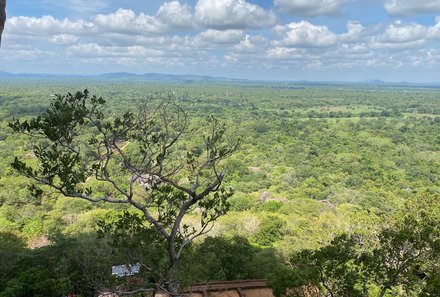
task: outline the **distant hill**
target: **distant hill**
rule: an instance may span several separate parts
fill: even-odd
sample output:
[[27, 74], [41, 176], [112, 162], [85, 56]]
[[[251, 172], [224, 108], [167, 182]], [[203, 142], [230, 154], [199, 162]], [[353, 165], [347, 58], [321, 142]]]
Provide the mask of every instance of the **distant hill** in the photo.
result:
[[2, 71], [0, 71], [0, 78], [20, 79], [21, 78], [54, 78], [58, 79], [83, 78], [103, 80], [112, 80], [135, 81], [160, 82], [200, 82], [204, 81], [213, 82], [245, 82], [250, 80], [229, 78], [223, 77], [218, 77], [195, 75], [176, 75], [170, 74], [150, 73], [140, 74], [124, 72], [106, 73], [98, 75], [62, 75], [50, 74], [18, 73], [18, 74]]
[[355, 82], [329, 81], [280, 81], [258, 80], [241, 79], [224, 77], [218, 77], [203, 75], [182, 75], [155, 73], [147, 73], [141, 74], [125, 72], [116, 72], [93, 75], [70, 74], [64, 75], [56, 74], [34, 73], [13, 73], [0, 71], [0, 79], [54, 79], [58, 80], [81, 79], [89, 79], [107, 81], [123, 81], [127, 82], [134, 81], [161, 83], [195, 83], [202, 82], [223, 83], [252, 84], [274, 84], [281, 88], [290, 88], [292, 84], [306, 86], [327, 86], [364, 85], [404, 87], [417, 87], [440, 88], [440, 82], [424, 83], [402, 82], [387, 82], [377, 79], [368, 79], [363, 81]]
[[237, 79], [222, 77], [203, 76], [197, 75], [175, 75], [169, 74], [151, 73], [139, 74], [123, 72], [117, 72], [115, 73], [107, 73], [96, 76], [96, 78], [100, 79], [115, 80], [113, 79], [122, 80], [136, 80], [156, 82], [192, 82], [190, 81], [198, 82], [202, 81], [221, 82], [229, 82], [248, 81], [243, 79]]
[[17, 78], [17, 79], [24, 78], [59, 78], [57, 79], [63, 78], [67, 79], [72, 78], [89, 77], [93, 77], [91, 76], [71, 75], [59, 75], [55, 74], [35, 73], [18, 73], [18, 74], [2, 71], [0, 71], [0, 78], [12, 78], [10, 79]]

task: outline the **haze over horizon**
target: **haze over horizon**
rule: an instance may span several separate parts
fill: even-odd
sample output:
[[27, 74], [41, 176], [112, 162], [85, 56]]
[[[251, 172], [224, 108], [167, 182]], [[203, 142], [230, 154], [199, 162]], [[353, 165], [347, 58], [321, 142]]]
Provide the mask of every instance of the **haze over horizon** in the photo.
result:
[[440, 1], [398, 0], [276, 0], [272, 1], [252, 0], [230, 0], [146, 1], [134, 0], [129, 2], [120, 0], [110, 1], [98, 0], [94, 1], [76, 0], [59, 1], [49, 0], [19, 0], [8, 2], [7, 13], [8, 17], [0, 50], [0, 71], [19, 73], [92, 74], [115, 72], [187, 74], [266, 80], [359, 81], [370, 79], [378, 79], [386, 81], [437, 82], [440, 72]]

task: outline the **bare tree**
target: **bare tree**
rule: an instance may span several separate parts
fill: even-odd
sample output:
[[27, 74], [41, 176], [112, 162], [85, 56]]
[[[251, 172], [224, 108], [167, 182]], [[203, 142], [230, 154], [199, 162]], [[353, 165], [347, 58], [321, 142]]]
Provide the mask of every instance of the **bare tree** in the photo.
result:
[[[220, 168], [220, 163], [239, 147], [239, 143], [230, 141], [226, 138], [225, 126], [213, 117], [207, 117], [203, 127], [192, 127], [188, 115], [182, 107], [171, 98], [160, 100], [153, 104], [140, 106], [136, 112], [126, 112], [123, 116], [109, 119], [104, 116], [105, 99], [92, 96], [86, 91], [73, 94], [57, 95], [42, 116], [23, 122], [17, 120], [9, 124], [14, 131], [33, 135], [33, 151], [38, 161], [37, 165], [32, 166], [16, 157], [12, 166], [26, 176], [61, 193], [66, 196], [98, 203], [102, 202], [129, 205], [141, 211], [145, 219], [167, 242], [169, 265], [166, 277], [167, 281], [164, 285], [171, 295], [175, 296], [179, 295], [177, 280], [178, 264], [185, 247], [197, 237], [209, 231], [214, 221], [228, 210], [229, 205], [227, 199], [232, 195], [232, 191], [221, 187], [225, 174]], [[88, 183], [91, 179], [111, 185], [113, 192], [98, 197]], [[191, 226], [182, 222], [187, 213], [198, 214], [200, 218], [200, 226]]]

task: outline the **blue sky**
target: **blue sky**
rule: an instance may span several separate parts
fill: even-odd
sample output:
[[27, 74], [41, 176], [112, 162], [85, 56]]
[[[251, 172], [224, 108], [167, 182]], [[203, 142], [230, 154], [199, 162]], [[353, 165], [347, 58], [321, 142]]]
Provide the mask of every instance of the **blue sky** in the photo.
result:
[[139, 73], [152, 72], [180, 74], [194, 74], [270, 80], [316, 80], [361, 81], [367, 79], [378, 79], [392, 81], [439, 82], [440, 69], [440, 0], [211, 0], [172, 1], [146, 0], [32, 0], [7, 1], [8, 20], [5, 27], [4, 38], [0, 52], [0, 71], [69, 74], [92, 74], [123, 71]]

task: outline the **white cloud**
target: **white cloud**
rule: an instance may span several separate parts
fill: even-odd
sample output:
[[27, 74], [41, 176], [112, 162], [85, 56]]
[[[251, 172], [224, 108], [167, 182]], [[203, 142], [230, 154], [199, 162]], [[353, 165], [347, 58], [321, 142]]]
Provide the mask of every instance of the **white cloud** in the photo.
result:
[[89, 43], [81, 43], [73, 45], [67, 48], [66, 52], [70, 59], [79, 59], [91, 61], [95, 59], [105, 64], [117, 63], [123, 65], [127, 65], [136, 60], [136, 67], [140, 67], [149, 63], [166, 66], [180, 64], [182, 65], [194, 63], [194, 61], [200, 61], [201, 64], [206, 63], [210, 58], [204, 50], [200, 49], [200, 45], [197, 41], [195, 37], [179, 36], [169, 36], [167, 37], [149, 37], [145, 40], [147, 44], [113, 45], [104, 45], [95, 42]]
[[355, 55], [371, 53], [369, 48], [365, 43], [361, 43], [359, 44], [342, 44], [340, 50], [342, 53], [355, 54]]
[[355, 21], [349, 21], [346, 26], [347, 28], [347, 32], [340, 35], [340, 40], [344, 42], [354, 42], [362, 40], [366, 37], [367, 33], [367, 29], [360, 23]]
[[293, 22], [285, 26], [276, 26], [276, 33], [284, 35], [284, 39], [276, 43], [285, 47], [307, 47], [314, 48], [329, 47], [335, 45], [337, 41], [337, 36], [332, 32], [325, 26], [317, 26], [310, 23], [306, 21], [302, 21], [298, 23]]
[[318, 60], [314, 60], [309, 63], [306, 63], [305, 68], [308, 69], [320, 70], [323, 66], [324, 65], [322, 61]]
[[54, 35], [50, 40], [52, 43], [60, 45], [70, 44], [74, 43], [79, 40], [79, 37], [74, 35], [68, 34], [60, 34], [58, 35]]
[[414, 15], [425, 14], [440, 13], [440, 1], [436, 0], [388, 0], [385, 4], [385, 9], [390, 15], [397, 16], [409, 16]]
[[383, 49], [391, 49], [400, 50], [424, 47], [440, 39], [440, 17], [436, 17], [436, 24], [430, 26], [426, 26], [413, 22], [405, 24], [400, 21], [398, 21], [384, 28], [383, 32], [374, 36], [369, 39], [372, 48]]
[[28, 62], [42, 61], [49, 58], [53, 58], [55, 56], [54, 52], [50, 51], [46, 51], [38, 49], [2, 49], [2, 54], [0, 57], [0, 64], [5, 64], [14, 61], [18, 61], [19, 63]]
[[425, 39], [427, 34], [428, 29], [426, 27], [416, 23], [411, 23], [407, 25], [402, 25], [399, 21], [397, 23], [389, 26], [385, 31], [379, 38], [381, 42], [388, 43], [405, 43], [412, 42]]
[[440, 17], [436, 17], [436, 23], [435, 25], [428, 28], [428, 38], [436, 40], [436, 39], [440, 39]]
[[262, 36], [258, 36], [260, 35], [254, 36], [246, 35], [241, 41], [232, 48], [233, 53], [248, 54], [253, 54], [258, 53], [265, 50], [268, 44], [268, 40]]
[[274, 0], [274, 4], [283, 12], [293, 15], [307, 16], [330, 15], [337, 15], [341, 14], [342, 10], [348, 3], [353, 2], [353, 0]]
[[92, 58], [99, 57], [113, 57], [124, 58], [131, 57], [138, 58], [158, 56], [163, 56], [163, 51], [152, 49], [142, 46], [129, 46], [125, 47], [117, 46], [103, 46], [96, 43], [79, 44], [75, 45], [68, 48], [67, 53], [72, 56], [81, 57], [88, 57]]
[[186, 4], [182, 4], [178, 1], [174, 1], [170, 2], [166, 2], [160, 6], [156, 16], [159, 19], [164, 23], [175, 28], [186, 29], [193, 29], [195, 25], [194, 22], [193, 17], [190, 6]]
[[69, 55], [77, 57], [86, 57], [91, 56], [95, 57], [106, 56], [110, 56], [109, 51], [105, 50], [104, 51], [105, 47], [95, 43], [90, 43], [92, 44], [80, 44], [74, 45], [68, 48], [67, 53]]
[[371, 43], [371, 47], [379, 49], [402, 49], [417, 48], [425, 46], [430, 40], [429, 32], [435, 32], [434, 27], [426, 27], [422, 25], [416, 23], [402, 24], [399, 20], [393, 24], [388, 26], [383, 33], [379, 35], [374, 37]]
[[92, 23], [84, 21], [85, 20], [72, 21], [68, 19], [60, 20], [50, 16], [44, 16], [40, 18], [20, 16], [7, 19], [6, 29], [9, 34], [42, 36], [58, 34], [72, 34], [85, 35], [96, 32], [96, 26]]
[[213, 42], [211, 43], [225, 44], [236, 43], [240, 41], [243, 37], [244, 35], [244, 31], [242, 30], [237, 30], [233, 29], [227, 30], [222, 30], [224, 31], [218, 30], [209, 29], [199, 34], [199, 37], [204, 41]]
[[419, 48], [424, 46], [427, 44], [426, 40], [421, 39], [423, 40], [417, 40], [401, 43], [389, 42], [375, 41], [371, 43], [371, 47], [375, 49], [380, 49], [401, 50]]
[[133, 10], [119, 8], [115, 13], [105, 14], [98, 14], [93, 19], [97, 26], [99, 26], [103, 31], [120, 33], [125, 34], [135, 34], [139, 35], [158, 34], [162, 34], [174, 30], [191, 30], [195, 28], [195, 24], [191, 9], [187, 4], [182, 4], [178, 1], [174, 1], [170, 2], [166, 2], [160, 6], [156, 15], [152, 16], [142, 13], [137, 15]]
[[214, 29], [233, 29], [256, 28], [262, 28], [272, 26], [276, 23], [276, 17], [274, 13], [270, 11], [267, 11], [257, 5], [251, 4], [243, 0], [199, 0], [195, 7], [195, 16], [197, 21], [203, 26]]
[[293, 48], [278, 47], [274, 47], [276, 48], [269, 49], [266, 54], [266, 57], [270, 60], [281, 60], [294, 58], [298, 59], [302, 57], [302, 55], [301, 54], [297, 54], [298, 50]]
[[223, 62], [223, 67], [230, 67], [238, 69], [266, 69], [271, 67], [269, 60], [267, 60], [266, 55], [267, 48], [270, 46], [270, 42], [264, 37], [260, 35], [251, 35], [247, 34], [240, 42], [229, 48], [229, 52], [224, 56]]
[[[242, 0], [199, 0], [194, 7], [181, 1], [168, 0], [161, 5], [155, 14], [137, 13], [129, 9], [118, 9], [112, 13], [63, 19], [51, 16], [35, 17], [11, 17], [7, 20], [3, 51], [7, 56], [0, 56], [1, 70], [17, 72], [12, 68], [26, 70], [26, 66], [38, 73], [38, 67], [46, 72], [57, 68], [59, 72], [65, 71], [65, 65], [69, 65], [69, 71], [78, 73], [93, 72], [131, 71], [136, 72], [152, 71], [165, 72], [179, 69], [183, 72], [197, 72], [200, 68], [213, 75], [227, 75], [229, 70], [246, 71], [255, 78], [258, 69], [263, 76], [270, 76], [269, 71], [285, 70], [286, 72], [301, 69], [305, 71], [326, 71], [330, 73], [339, 69], [349, 69], [363, 74], [370, 69], [379, 69], [389, 71], [393, 69], [440, 69], [440, 52], [438, 44], [440, 37], [440, 17], [431, 25], [400, 21], [387, 25], [386, 21], [365, 26], [359, 21], [347, 21], [345, 32], [337, 34], [326, 26], [314, 24], [306, 20], [284, 24], [272, 11]], [[329, 14], [340, 12], [349, 1], [312, 0], [308, 2], [296, 0], [289, 1], [277, 0], [278, 12], [297, 5], [310, 6], [325, 3], [334, 3], [324, 8], [316, 6], [315, 14]], [[401, 4], [408, 1], [396, 1]]]
[[141, 13], [137, 16], [132, 10], [126, 9], [118, 9], [115, 13], [107, 14], [99, 14], [93, 18], [96, 25], [106, 32], [115, 32], [129, 34], [138, 34], [140, 35], [145, 34], [158, 33], [162, 33], [166, 31], [165, 25], [161, 21], [154, 17]]

